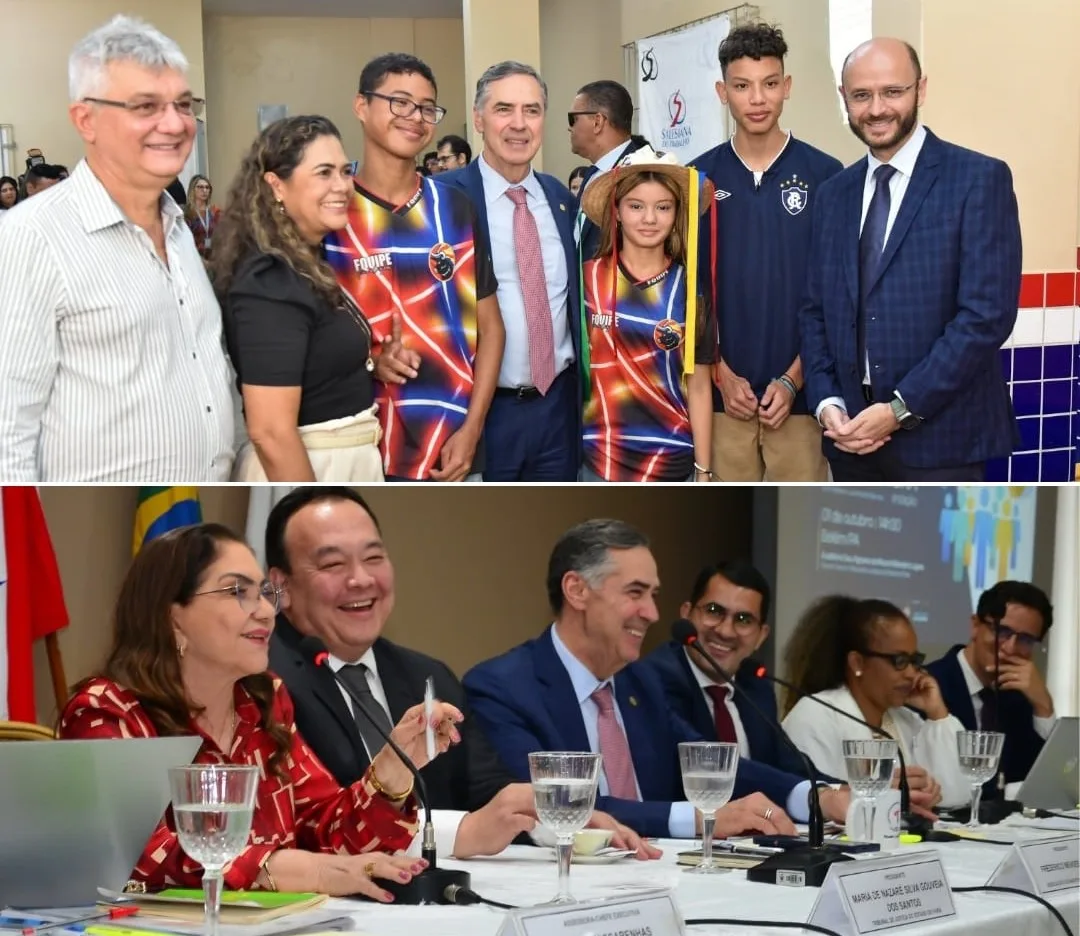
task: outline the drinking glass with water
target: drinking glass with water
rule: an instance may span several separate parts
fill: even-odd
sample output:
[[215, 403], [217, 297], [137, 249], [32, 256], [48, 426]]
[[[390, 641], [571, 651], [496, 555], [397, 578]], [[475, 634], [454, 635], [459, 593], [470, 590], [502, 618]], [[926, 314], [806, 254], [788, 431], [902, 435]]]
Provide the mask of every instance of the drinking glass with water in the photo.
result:
[[192, 765], [169, 769], [174, 818], [180, 843], [185, 853], [204, 867], [203, 883], [206, 936], [217, 936], [224, 867], [244, 850], [250, 832], [259, 773], [257, 766], [209, 765]]
[[717, 867], [713, 858], [712, 850], [715, 821], [715, 811], [728, 803], [733, 792], [739, 758], [738, 745], [733, 743], [703, 742], [681, 742], [678, 746], [683, 785], [687, 800], [701, 813], [703, 834], [702, 860], [697, 867], [686, 869], [693, 873], [722, 873], [728, 870]]
[[893, 740], [844, 740], [842, 744], [849, 787], [856, 798], [854, 814], [857, 818], [856, 828], [847, 831], [852, 840], [873, 841], [877, 807], [876, 800], [879, 795], [890, 787], [897, 758], [897, 742]]
[[594, 810], [601, 759], [601, 754], [566, 752], [541, 752], [528, 754], [531, 780], [538, 820], [541, 825], [556, 836], [558, 860], [558, 894], [549, 904], [575, 903], [568, 886], [574, 834], [586, 826]]
[[992, 779], [996, 775], [1005, 737], [1004, 733], [980, 731], [961, 731], [956, 734], [958, 749], [959, 762], [962, 772], [971, 780], [971, 813], [967, 828], [975, 828], [979, 826], [978, 816], [983, 784]]

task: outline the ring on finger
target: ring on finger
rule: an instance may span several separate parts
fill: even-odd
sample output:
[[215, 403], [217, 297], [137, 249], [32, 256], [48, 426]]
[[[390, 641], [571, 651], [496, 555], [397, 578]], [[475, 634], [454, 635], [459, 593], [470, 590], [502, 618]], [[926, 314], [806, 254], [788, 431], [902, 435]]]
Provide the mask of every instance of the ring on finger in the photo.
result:
[[769, 821], [773, 814], [773, 810], [770, 806], [763, 814], [764, 821]]
[[370, 879], [374, 877], [375, 861], [370, 861], [365, 864], [363, 870], [365, 875]]

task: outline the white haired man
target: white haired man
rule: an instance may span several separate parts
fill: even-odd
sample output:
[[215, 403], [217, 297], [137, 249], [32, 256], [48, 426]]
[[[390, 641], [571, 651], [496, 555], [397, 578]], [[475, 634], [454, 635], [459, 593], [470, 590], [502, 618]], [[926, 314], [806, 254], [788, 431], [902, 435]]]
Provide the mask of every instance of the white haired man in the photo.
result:
[[70, 117], [84, 144], [84, 156], [66, 181], [9, 212], [0, 231], [0, 346], [0, 481], [140, 482], [228, 480], [234, 449], [234, 407], [231, 374], [222, 346], [220, 310], [183, 215], [163, 190], [182, 170], [191, 151], [202, 101], [194, 96], [187, 80], [187, 61], [177, 44], [147, 24], [119, 15], [77, 43], [69, 61]]

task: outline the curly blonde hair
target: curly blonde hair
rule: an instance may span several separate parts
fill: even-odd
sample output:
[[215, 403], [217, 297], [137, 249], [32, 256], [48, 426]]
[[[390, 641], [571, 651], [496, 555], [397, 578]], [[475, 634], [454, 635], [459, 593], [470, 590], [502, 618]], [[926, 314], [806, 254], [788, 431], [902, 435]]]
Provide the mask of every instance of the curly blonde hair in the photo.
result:
[[278, 205], [264, 174], [272, 172], [286, 182], [303, 159], [308, 146], [318, 138], [330, 136], [340, 139], [340, 132], [329, 119], [321, 116], [294, 116], [275, 121], [261, 133], [248, 151], [232, 184], [214, 236], [214, 251], [210, 266], [210, 275], [219, 299], [225, 297], [241, 260], [253, 249], [278, 257], [298, 274], [309, 281], [317, 294], [335, 308], [343, 305], [342, 295], [332, 270], [323, 258], [319, 248], [305, 241], [295, 223]]

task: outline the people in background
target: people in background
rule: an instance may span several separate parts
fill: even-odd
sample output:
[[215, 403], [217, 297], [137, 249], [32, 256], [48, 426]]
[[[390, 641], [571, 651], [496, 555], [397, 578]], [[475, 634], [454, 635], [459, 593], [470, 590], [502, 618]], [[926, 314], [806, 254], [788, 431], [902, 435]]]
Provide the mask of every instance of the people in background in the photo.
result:
[[580, 196], [580, 191], [585, 179], [590, 173], [590, 166], [577, 166], [570, 174], [568, 181], [568, 188], [573, 198], [577, 200]]
[[452, 134], [448, 134], [440, 139], [437, 144], [437, 160], [439, 173], [446, 172], [467, 166], [472, 161], [472, 150], [468, 142], [462, 137]]
[[[801, 617], [784, 651], [787, 679], [798, 689], [786, 699], [783, 727], [797, 746], [807, 754], [820, 769], [836, 777], [847, 777], [842, 744], [843, 740], [891, 737], [897, 741], [907, 764], [913, 804], [928, 809], [939, 799], [946, 807], [967, 803], [971, 786], [960, 770], [956, 734], [964, 728], [944, 703], [938, 683], [922, 666], [925, 659], [910, 621], [900, 609], [886, 601], [831, 595], [817, 600]], [[815, 696], [881, 730], [880, 735], [803, 696]], [[912, 708], [925, 714], [924, 721]]]
[[19, 192], [17, 180], [10, 176], [0, 176], [0, 212], [5, 212], [13, 207], [18, 201]]
[[[326, 117], [296, 116], [276, 121], [260, 134], [242, 163], [218, 228], [218, 241], [212, 261], [214, 283], [222, 305], [228, 349], [236, 370], [249, 439], [239, 452], [233, 476], [238, 481], [382, 481], [375, 385], [376, 372], [371, 325], [351, 297], [340, 289], [321, 244], [326, 234], [344, 227], [352, 189], [350, 167], [337, 129]], [[393, 352], [389, 349], [378, 365], [385, 369]]]
[[162, 192], [182, 169], [190, 153], [203, 101], [193, 95], [187, 76], [188, 61], [174, 41], [141, 22], [120, 15], [79, 41], [69, 62], [71, 119], [84, 145], [85, 158], [49, 197], [31, 199], [0, 226], [0, 269], [22, 271], [0, 278], [0, 476], [6, 481], [139, 482], [227, 480], [233, 460], [234, 405], [229, 367], [223, 348], [220, 309], [179, 207]]
[[435, 175], [441, 171], [437, 152], [433, 151], [424, 154], [422, 164], [428, 176]]
[[805, 284], [812, 223], [821, 184], [841, 170], [842, 163], [781, 129], [779, 122], [792, 85], [784, 63], [788, 47], [780, 28], [758, 22], [734, 28], [718, 47], [723, 80], [717, 83], [717, 94], [737, 126], [733, 138], [691, 161], [725, 196], [716, 203], [717, 245], [713, 251], [711, 217], [702, 224], [701, 288], [715, 297], [721, 356], [714, 367], [712, 465], [719, 481], [826, 481], [828, 467], [822, 452], [821, 428], [807, 408], [799, 349], [798, 315]]
[[462, 481], [483, 468], [477, 450], [499, 371], [504, 341], [488, 244], [466, 195], [417, 176], [415, 160], [446, 113], [436, 102], [437, 88], [430, 67], [412, 55], [392, 53], [373, 59], [363, 69], [353, 109], [364, 128], [364, 156], [355, 180], [346, 229], [326, 237], [325, 252], [341, 286], [369, 317], [377, 347], [403, 348], [403, 353], [379, 392], [383, 464], [387, 480]]
[[187, 195], [182, 181], [177, 177], [171, 181], [169, 185], [165, 187], [165, 191], [181, 209], [186, 206]]
[[198, 174], [192, 177], [189, 185], [191, 197], [185, 206], [184, 215], [194, 237], [197, 249], [202, 257], [208, 261], [211, 255], [213, 234], [221, 213], [220, 208], [212, 202], [212, 185], [207, 177]]
[[469, 197], [490, 248], [505, 339], [497, 384], [484, 427], [485, 458], [484, 481], [573, 482], [578, 473], [581, 429], [580, 328], [580, 305], [571, 195], [556, 177], [535, 171], [531, 164], [541, 146], [547, 106], [547, 86], [534, 67], [509, 60], [489, 67], [478, 80], [473, 107], [474, 128], [484, 142], [480, 157], [463, 169], [440, 176], [440, 182], [458, 188]]
[[[617, 520], [589, 520], [567, 531], [556, 544], [549, 559], [546, 589], [555, 621], [542, 635], [470, 670], [463, 679], [468, 702], [503, 761], [521, 781], [529, 778], [529, 751], [591, 751], [604, 755], [597, 805], [642, 835], [687, 838], [700, 834], [700, 819], [684, 797], [677, 755], [677, 742], [703, 739], [670, 708], [652, 669], [637, 663], [647, 631], [659, 619], [655, 599], [660, 584], [656, 564], [643, 533]], [[741, 760], [735, 777], [734, 801], [717, 811], [717, 835], [734, 835], [748, 830], [788, 833], [794, 828], [780, 802], [797, 822], [807, 820], [810, 782], [750, 760]], [[850, 798], [845, 790], [822, 790], [822, 810], [833, 819], [843, 819]]]
[[[938, 680], [945, 703], [967, 730], [1002, 731], [1006, 736], [999, 769], [1006, 783], [1024, 780], [1056, 721], [1054, 703], [1035, 659], [1053, 622], [1053, 609], [1045, 592], [1029, 582], [1001, 581], [981, 594], [971, 621], [971, 638], [966, 646], [955, 646], [944, 656], [928, 665], [927, 670]], [[997, 780], [986, 783], [987, 795], [1001, 795]]]
[[[244, 850], [225, 868], [226, 887], [365, 896], [384, 901], [392, 899], [373, 879], [409, 880], [426, 862], [392, 854], [408, 847], [417, 830], [417, 805], [411, 773], [388, 746], [377, 751], [364, 775], [345, 788], [336, 782], [298, 733], [288, 692], [268, 670], [268, 647], [280, 598], [247, 545], [228, 529], [214, 523], [176, 529], [144, 545], [129, 568], [116, 603], [112, 644], [102, 671], [79, 686], [60, 716], [60, 738], [107, 739], [194, 735], [203, 739], [195, 763], [257, 765], [259, 776], [251, 835]], [[172, 886], [200, 888], [202, 866], [181, 848], [171, 808], [153, 833], [134, 870], [132, 879], [150, 891]], [[421, 766], [428, 762], [422, 706], [410, 709], [391, 733], [407, 756]], [[431, 717], [439, 754], [459, 739], [460, 711], [439, 701]]]
[[[514, 782], [464, 705], [464, 690], [446, 664], [387, 640], [382, 633], [394, 607], [396, 591], [394, 568], [378, 522], [363, 498], [351, 487], [301, 487], [287, 494], [271, 511], [266, 528], [266, 554], [272, 580], [282, 590], [283, 604], [270, 645], [271, 668], [283, 678], [291, 695], [301, 735], [344, 787], [362, 778], [383, 744], [373, 721], [387, 729], [414, 705], [423, 704], [426, 677], [433, 677], [436, 697], [451, 702], [467, 716], [459, 727], [462, 742], [423, 770], [440, 853], [460, 858], [497, 853], [536, 824], [531, 786]], [[300, 647], [307, 635], [318, 636], [330, 650], [329, 665], [366, 705], [364, 712], [343, 692], [327, 689], [326, 673]], [[632, 831], [620, 829], [622, 843], [646, 853]], [[614, 821], [593, 823], [615, 829]]]
[[69, 176], [67, 168], [61, 165], [39, 164], [29, 168], [25, 177], [24, 185], [27, 199], [46, 190]]
[[712, 184], [678, 164], [673, 154], [660, 155], [647, 146], [635, 150], [612, 170], [597, 177], [584, 192], [581, 211], [602, 231], [596, 258], [583, 265], [583, 314], [588, 335], [589, 384], [583, 419], [582, 481], [710, 481], [712, 410], [710, 366], [716, 359], [717, 337], [708, 297], [688, 284], [687, 256], [696, 257], [697, 214], [689, 218], [692, 186], [703, 213], [712, 202]]
[[800, 319], [801, 355], [809, 406], [822, 424], [833, 479], [840, 482], [981, 482], [988, 459], [1009, 456], [1019, 436], [999, 353], [1017, 318], [1021, 271], [1021, 233], [1011, 173], [1005, 162], [942, 141], [918, 121], [928, 88], [915, 49], [898, 39], [878, 38], [858, 46], [844, 62], [841, 91], [852, 132], [870, 149], [866, 157], [834, 177], [818, 193], [808, 266], [807, 294]]

